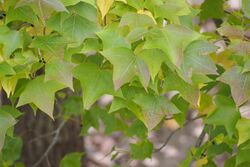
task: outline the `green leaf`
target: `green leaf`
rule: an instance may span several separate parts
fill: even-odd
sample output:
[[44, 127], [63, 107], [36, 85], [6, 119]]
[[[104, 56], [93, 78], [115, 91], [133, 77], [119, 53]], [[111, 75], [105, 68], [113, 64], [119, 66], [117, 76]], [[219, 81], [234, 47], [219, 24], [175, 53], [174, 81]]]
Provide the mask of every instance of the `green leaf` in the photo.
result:
[[250, 74], [248, 73], [241, 73], [243, 68], [236, 66], [231, 69], [222, 74], [222, 75], [218, 80], [227, 84], [230, 86], [232, 95], [234, 100], [238, 107], [244, 103], [249, 99], [250, 95]]
[[151, 79], [154, 81], [155, 78], [159, 71], [160, 71], [162, 63], [166, 60], [166, 55], [161, 50], [157, 49], [145, 49], [147, 50], [142, 50], [138, 55], [147, 65], [150, 73]]
[[111, 49], [105, 50], [104, 51], [100, 53], [113, 64], [113, 80], [115, 88], [115, 90], [118, 90], [121, 86], [130, 81], [136, 75], [138, 75], [145, 89], [146, 89], [147, 86], [149, 81], [149, 73], [146, 67], [145, 68], [145, 63], [138, 59], [130, 49], [126, 48], [115, 48]]
[[22, 139], [19, 137], [12, 137], [6, 136], [5, 142], [2, 150], [2, 155], [0, 155], [0, 156], [4, 161], [9, 162], [9, 161], [13, 162], [17, 161], [20, 157], [22, 149], [23, 144], [22, 143]]
[[250, 131], [250, 119], [245, 118], [241, 118], [237, 123], [236, 126], [237, 131], [238, 129], [238, 134], [239, 138], [238, 141], [238, 145], [240, 145], [249, 140], [250, 138], [249, 129]]
[[6, 62], [1, 62], [0, 65], [0, 78], [7, 75], [15, 75], [16, 73], [12, 67], [11, 65], [10, 65]]
[[84, 63], [79, 65], [73, 70], [73, 72], [75, 77], [80, 80], [83, 91], [83, 104], [85, 109], [89, 109], [90, 108], [92, 104], [94, 104], [96, 100], [105, 94], [113, 94], [113, 90], [112, 75], [110, 71], [100, 69], [97, 65], [90, 63]]
[[117, 27], [113, 26], [114, 27], [108, 27], [99, 32], [97, 32], [98, 37], [102, 40], [103, 44], [103, 48], [104, 50], [112, 48], [121, 47], [129, 48], [130, 49], [131, 47], [128, 41], [127, 41], [120, 35], [119, 34], [117, 31]]
[[60, 167], [81, 167], [81, 159], [83, 155], [83, 153], [80, 153], [76, 152], [74, 153], [70, 153], [65, 155], [61, 161], [60, 163]]
[[165, 28], [161, 29], [157, 28], [151, 29], [151, 30], [147, 36], [145, 44], [143, 48], [148, 49], [152, 49], [156, 48], [160, 49], [166, 53], [173, 64], [179, 67], [183, 61], [184, 50], [189, 43], [202, 37], [201, 36], [200, 34], [185, 27], [180, 25], [167, 25]]
[[216, 96], [215, 102], [217, 107], [213, 113], [209, 115], [207, 119], [204, 121], [208, 124], [219, 125], [221, 125], [225, 127], [230, 137], [231, 136], [234, 134], [236, 124], [238, 120], [239, 118], [240, 120], [240, 115], [239, 111], [235, 105], [235, 104], [231, 98], [223, 96]]
[[54, 93], [61, 89], [65, 87], [64, 86], [55, 81], [50, 81], [44, 82], [44, 78], [45, 77], [41, 76], [33, 80], [29, 81], [24, 90], [21, 94], [18, 102], [17, 107], [30, 103], [32, 103], [34, 104], [40, 109], [47, 114], [52, 118], [53, 118], [54, 98]]
[[64, 39], [66, 38], [60, 37], [62, 36], [50, 35], [46, 35], [44, 36], [38, 36], [32, 41], [31, 46], [31, 47], [36, 48], [38, 48], [50, 53], [54, 56], [60, 57], [60, 53], [61, 53], [63, 48], [70, 42]]
[[31, 6], [32, 8], [41, 18], [46, 19], [51, 11], [56, 11], [60, 12], [65, 11], [67, 12], [67, 10], [62, 3], [58, 0], [20, 0], [16, 5], [16, 7], [27, 6]]
[[126, 13], [126, 15], [125, 13], [121, 19], [119, 26], [121, 27], [125, 26], [129, 26], [132, 29], [140, 27], [147, 27], [154, 26], [155, 24], [154, 20], [150, 17], [149, 16], [144, 14], [130, 13]]
[[21, 48], [22, 46], [22, 39], [21, 35], [19, 31], [11, 30], [8, 28], [4, 26], [1, 26], [0, 29], [0, 44], [2, 44], [3, 45], [2, 50], [3, 56], [8, 57], [12, 54], [12, 52], [16, 50], [17, 48]]
[[223, 7], [224, 1], [222, 0], [217, 0], [215, 4], [214, 1], [215, 0], [205, 0], [205, 1], [201, 6], [201, 11], [200, 16], [202, 20], [208, 19], [209, 18], [213, 18], [218, 19], [223, 17], [224, 15], [224, 11]]
[[[185, 49], [184, 53], [184, 57], [183, 61], [182, 66], [184, 73], [188, 73], [188, 72], [192, 74], [192, 73], [199, 74], [206, 74], [204, 75], [211, 74], [217, 74], [217, 69], [211, 58], [210, 59], [209, 54], [216, 51], [217, 47], [210, 43], [205, 41], [198, 40], [189, 44]], [[189, 76], [191, 75], [187, 74], [185, 75]]]
[[77, 116], [81, 115], [81, 114], [83, 111], [83, 107], [82, 98], [78, 96], [72, 96], [68, 98], [63, 102], [62, 107], [64, 113], [63, 116], [67, 119], [68, 119], [72, 116]]
[[155, 96], [151, 94], [140, 94], [136, 96], [133, 101], [141, 107], [141, 110], [143, 115], [143, 119], [141, 120], [149, 130], [151, 130], [160, 123], [167, 113], [176, 114], [176, 113], [180, 113], [179, 109], [172, 103], [165, 98], [167, 97], [159, 96]]
[[173, 90], [178, 91], [183, 98], [187, 101], [194, 105], [194, 106], [198, 106], [200, 93], [199, 94], [199, 90], [197, 87], [190, 84], [186, 82], [181, 78], [179, 77], [177, 73], [173, 72], [169, 69], [167, 69], [165, 70], [166, 74], [165, 80], [163, 84], [163, 92], [166, 93]]
[[24, 6], [22, 7], [17, 8], [11, 7], [9, 8], [6, 14], [6, 24], [11, 22], [14, 21], [24, 21], [29, 23], [36, 24], [38, 23], [38, 19], [32, 9], [28, 6]]
[[154, 9], [155, 17], [167, 18], [169, 20], [174, 23], [179, 23], [179, 16], [187, 15], [191, 12], [188, 5], [186, 1], [180, 0], [167, 0], [165, 3], [154, 6]]
[[73, 68], [74, 67], [72, 63], [67, 62], [60, 59], [54, 59], [46, 63], [45, 70], [45, 82], [48, 81], [57, 81], [60, 83], [61, 83], [67, 87], [71, 88], [73, 91], [73, 76], [72, 72]]
[[67, 37], [71, 40], [75, 42], [81, 42], [88, 37], [93, 36], [95, 32], [97, 32], [99, 29], [96, 23], [92, 22], [85, 18], [77, 14], [72, 14], [71, 16], [64, 20], [64, 21], [62, 24], [62, 29], [61, 33]]
[[244, 13], [246, 17], [250, 18], [250, 0], [242, 0], [242, 10]]
[[5, 136], [6, 131], [16, 123], [15, 119], [8, 113], [9, 112], [2, 109], [0, 109], [0, 125], [1, 129], [0, 134], [0, 153], [2, 149], [4, 144]]
[[147, 140], [134, 144], [130, 144], [131, 150], [131, 156], [133, 159], [144, 160], [146, 158], [151, 158], [153, 151], [153, 144]]

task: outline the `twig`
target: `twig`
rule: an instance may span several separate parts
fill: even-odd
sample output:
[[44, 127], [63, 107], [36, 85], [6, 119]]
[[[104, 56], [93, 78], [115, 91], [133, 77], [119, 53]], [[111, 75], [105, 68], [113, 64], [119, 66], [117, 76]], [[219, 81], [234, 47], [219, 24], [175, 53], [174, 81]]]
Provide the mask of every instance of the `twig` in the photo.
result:
[[202, 146], [201, 145], [205, 137], [206, 133], [205, 129], [206, 125], [203, 127], [203, 129], [195, 144], [195, 148], [196, 147]]
[[33, 166], [33, 167], [37, 167], [48, 155], [51, 150], [57, 142], [59, 138], [60, 133], [62, 129], [65, 124], [65, 121], [63, 121], [59, 126], [56, 131], [55, 134], [55, 135], [51, 143], [47, 149], [41, 157]]
[[[165, 140], [165, 143], [164, 141], [163, 145], [156, 149], [154, 149], [154, 153], [161, 151], [169, 142], [174, 135], [180, 130], [182, 129], [180, 128], [176, 129], [176, 130], [171, 132]], [[187, 126], [188, 124], [198, 119], [205, 117], [207, 115], [202, 115], [198, 116], [192, 119], [187, 121], [188, 122], [184, 123], [183, 127]]]

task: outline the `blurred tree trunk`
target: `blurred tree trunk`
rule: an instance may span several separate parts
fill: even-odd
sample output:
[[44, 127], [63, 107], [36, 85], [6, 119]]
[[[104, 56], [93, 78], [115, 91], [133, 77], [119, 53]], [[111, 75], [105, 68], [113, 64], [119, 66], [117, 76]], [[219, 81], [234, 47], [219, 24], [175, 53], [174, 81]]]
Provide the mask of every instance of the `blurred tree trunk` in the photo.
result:
[[[39, 110], [35, 115], [31, 108], [27, 105], [20, 108], [23, 113], [15, 127], [15, 133], [23, 139], [23, 146], [21, 158], [21, 161], [24, 162], [27, 167], [31, 167], [36, 164], [46, 151], [47, 149], [53, 141], [55, 134], [52, 134], [59, 126], [63, 120], [56, 119], [55, 122], [44, 113]], [[59, 164], [64, 155], [71, 152], [84, 152], [84, 138], [79, 136], [81, 128], [81, 121], [79, 118], [75, 118], [65, 123], [59, 134], [58, 139], [45, 158], [41, 162], [41, 163], [35, 167], [59, 167]], [[10, 104], [9, 100], [6, 98], [6, 94], [2, 90], [0, 101], [0, 105]], [[55, 113], [60, 112], [59, 109], [55, 109]], [[81, 164], [85, 164], [84, 162]]]

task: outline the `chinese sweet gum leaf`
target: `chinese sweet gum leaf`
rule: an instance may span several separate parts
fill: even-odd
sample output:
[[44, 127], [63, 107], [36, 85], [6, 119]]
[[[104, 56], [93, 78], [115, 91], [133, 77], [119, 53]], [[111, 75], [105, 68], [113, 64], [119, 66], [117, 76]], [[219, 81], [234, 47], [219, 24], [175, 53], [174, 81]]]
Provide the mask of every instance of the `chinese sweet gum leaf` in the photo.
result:
[[229, 85], [230, 86], [232, 95], [234, 100], [238, 107], [244, 103], [249, 99], [250, 95], [250, 74], [248, 73], [242, 73], [242, 68], [237, 66], [236, 66], [229, 70], [228, 69], [225, 73], [224, 72], [220, 78], [219, 76], [219, 81], [223, 82]]
[[44, 82], [44, 78], [45, 77], [41, 76], [36, 78], [35, 79], [28, 82], [28, 83], [21, 94], [18, 102], [17, 107], [30, 103], [32, 103], [36, 105], [40, 110], [44, 112], [52, 118], [53, 118], [54, 98], [55, 91], [56, 92], [64, 87], [63, 85], [53, 80], [54, 81], [50, 81]]
[[248, 0], [242, 0], [242, 10], [244, 13], [246, 17], [250, 18], [250, 1]]
[[126, 39], [124, 38], [120, 35], [119, 34], [117, 31], [117, 27], [109, 27], [111, 28], [106, 28], [102, 30], [99, 32], [97, 32], [98, 37], [102, 40], [103, 46], [103, 48], [104, 50], [112, 48], [121, 47], [129, 48], [130, 49], [131, 47], [128, 41], [124, 40]]
[[121, 19], [119, 26], [121, 27], [125, 26], [129, 26], [132, 29], [140, 27], [145, 27], [154, 26], [155, 24], [154, 20], [150, 17], [149, 16], [144, 14], [130, 13], [126, 13]]
[[238, 145], [240, 145], [249, 140], [250, 138], [249, 129], [250, 131], [250, 120], [246, 118], [242, 118], [237, 122], [236, 126], [236, 130], [237, 128], [239, 138], [238, 141]]
[[225, 127], [230, 137], [231, 136], [234, 134], [236, 124], [238, 120], [239, 118], [240, 120], [240, 115], [239, 111], [236, 106], [234, 102], [231, 98], [224, 96], [217, 96], [215, 100], [216, 105], [217, 107], [213, 113], [209, 115], [207, 119], [204, 121], [208, 124], [221, 125]]
[[32, 8], [41, 18], [46, 19], [51, 11], [56, 11], [60, 12], [65, 11], [67, 12], [67, 10], [62, 3], [58, 0], [21, 0], [17, 3], [16, 7], [26, 6], [30, 5]]
[[38, 36], [32, 41], [31, 46], [31, 47], [35, 48], [39, 48], [40, 49], [48, 52], [52, 54], [53, 56], [62, 57], [62, 55], [60, 53], [60, 49], [63, 49], [68, 43], [68, 41], [64, 38], [60, 36], [50, 35], [46, 35], [44, 36]]
[[170, 20], [171, 22], [175, 23], [179, 23], [179, 16], [181, 16], [189, 14], [190, 12], [189, 6], [188, 6], [186, 1], [178, 0], [167, 0], [165, 3], [161, 4], [158, 5], [154, 7], [154, 12], [156, 17], [166, 18]]
[[90, 63], [84, 63], [79, 65], [73, 70], [73, 72], [75, 77], [80, 80], [83, 91], [83, 104], [85, 109], [89, 109], [90, 108], [92, 104], [94, 104], [96, 100], [105, 94], [113, 94], [113, 90], [112, 75], [110, 71], [100, 69], [97, 65]]
[[73, 91], [73, 76], [72, 72], [73, 68], [74, 67], [72, 63], [67, 62], [60, 59], [54, 59], [46, 63], [45, 70], [45, 81], [53, 81], [53, 80], [57, 81], [61, 83], [67, 87], [71, 88]]
[[244, 32], [242, 28], [237, 26], [225, 25], [221, 27], [216, 30], [220, 33], [220, 35], [228, 37], [230, 39], [242, 39], [244, 36]]
[[5, 135], [6, 131], [16, 123], [15, 119], [8, 113], [9, 112], [2, 109], [0, 109], [0, 125], [1, 129], [0, 134], [0, 153], [2, 149], [4, 144]]
[[201, 11], [200, 16], [202, 20], [208, 19], [209, 18], [213, 18], [218, 19], [223, 17], [224, 16], [224, 12], [223, 5], [224, 1], [223, 0], [219, 0], [214, 3], [214, 0], [206, 0], [201, 6]]
[[6, 62], [1, 62], [0, 65], [0, 78], [7, 75], [15, 75], [16, 73], [12, 67], [11, 65], [10, 65]]
[[70, 39], [71, 41], [76, 42], [81, 42], [88, 37], [93, 36], [95, 32], [97, 32], [99, 28], [98, 28], [97, 24], [77, 14], [72, 14], [71, 16], [64, 20], [62, 24], [62, 28], [61, 33]]
[[80, 153], [76, 152], [74, 153], [70, 153], [65, 155], [61, 161], [60, 163], [60, 167], [69, 167], [67, 166], [76, 167], [81, 167], [81, 159], [83, 155], [83, 153]]
[[97, 0], [97, 5], [101, 13], [102, 17], [103, 20], [104, 18], [108, 12], [114, 1], [115, 0]]
[[200, 93], [199, 94], [199, 90], [197, 87], [190, 84], [186, 82], [181, 78], [179, 77], [177, 73], [173, 72], [169, 69], [167, 69], [165, 70], [166, 74], [165, 80], [163, 86], [163, 92], [168, 93], [166, 92], [172, 91], [174, 90], [179, 92], [182, 97], [187, 101], [194, 105], [194, 106], [198, 106]]
[[2, 44], [3, 45], [2, 52], [5, 57], [9, 57], [12, 53], [14, 51], [18, 48], [21, 48], [22, 46], [22, 39], [21, 35], [19, 31], [11, 30], [8, 28], [4, 26], [1, 26], [0, 29], [0, 44]]
[[133, 101], [142, 108], [141, 109], [141, 110], [143, 117], [141, 121], [144, 122], [145, 126], [150, 130], [151, 130], [160, 123], [167, 113], [170, 113], [175, 114], [180, 112], [178, 108], [172, 103], [162, 96], [155, 96], [151, 94], [140, 94], [136, 96]]
[[160, 71], [162, 63], [166, 60], [166, 55], [161, 50], [157, 49], [145, 49], [147, 50], [142, 50], [138, 55], [147, 65], [150, 73], [151, 79], [154, 81], [155, 78], [159, 71]]
[[217, 69], [211, 58], [210, 59], [209, 54], [216, 51], [217, 47], [210, 43], [205, 41], [197, 40], [198, 41], [194, 41], [187, 46], [184, 51], [184, 57], [182, 65], [184, 72], [189, 72], [199, 74], [217, 74]]
[[189, 43], [195, 40], [197, 40], [202, 37], [201, 36], [200, 34], [185, 27], [180, 25], [176, 25], [170, 24], [172, 25], [168, 25], [162, 29], [155, 28], [151, 30], [149, 34], [147, 35], [147, 39], [144, 46], [145, 49], [151, 49], [156, 48], [160, 49], [166, 53], [173, 64], [177, 65], [175, 66], [180, 66], [183, 60], [184, 50]]
[[10, 7], [6, 14], [6, 23], [8, 23], [12, 21], [23, 21], [34, 24], [38, 23], [38, 19], [35, 14], [33, 10], [28, 6], [23, 6], [18, 8]]
[[131, 157], [134, 159], [142, 160], [146, 158], [150, 158], [152, 156], [153, 150], [153, 144], [147, 140], [143, 141], [142, 141], [135, 144], [130, 144], [131, 152]]
[[71, 13], [76, 13], [81, 16], [89, 20], [89, 21], [96, 22], [97, 22], [98, 16], [97, 17], [97, 12], [96, 8], [89, 4], [87, 3], [82, 2], [78, 3], [79, 4], [73, 6], [69, 6], [68, 9]]
[[13, 162], [18, 160], [20, 157], [22, 149], [23, 143], [21, 138], [19, 137], [12, 137], [6, 136], [6, 139], [4, 145], [2, 149], [1, 159], [7, 162], [8, 161], [13, 161]]
[[144, 64], [146, 64], [139, 59], [138, 59], [131, 50], [127, 48], [122, 47], [120, 48], [115, 48], [102, 51], [101, 54], [110, 61], [113, 65], [113, 80], [115, 88], [115, 90], [117, 90], [123, 85], [131, 80], [135, 75], [139, 75], [139, 77], [144, 87], [146, 88], [149, 81], [148, 72]]

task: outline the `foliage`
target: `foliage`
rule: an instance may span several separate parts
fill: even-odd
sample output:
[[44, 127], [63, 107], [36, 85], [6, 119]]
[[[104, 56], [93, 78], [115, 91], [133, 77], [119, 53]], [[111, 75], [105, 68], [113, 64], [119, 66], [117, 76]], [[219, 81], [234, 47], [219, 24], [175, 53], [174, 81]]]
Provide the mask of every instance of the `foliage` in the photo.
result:
[[[132, 159], [141, 159], [150, 158], [155, 151], [153, 144], [148, 138], [150, 132], [159, 129], [167, 117], [171, 116], [181, 127], [186, 125], [188, 111], [193, 110], [198, 111], [197, 119], [202, 117], [204, 125], [204, 131], [208, 136], [208, 140], [190, 149], [186, 159], [179, 166], [188, 167], [193, 160], [197, 166], [215, 166], [214, 160], [216, 156], [226, 152], [231, 155], [224, 166], [240, 166], [249, 165], [250, 119], [244, 118], [240, 112], [240, 108], [246, 104], [250, 97], [250, 45], [249, 41], [250, 5], [250, 0], [242, 0], [242, 10], [231, 10], [224, 0], [207, 0], [200, 6], [192, 6], [183, 0], [55, 0], [10, 0], [1, 2], [0, 39], [0, 86], [6, 93], [11, 102], [11, 106], [1, 106], [0, 111], [0, 163], [4, 166], [16, 165], [22, 145], [21, 139], [14, 134], [13, 126], [23, 116], [17, 109], [24, 105], [30, 105], [34, 111], [40, 110], [53, 119], [59, 116], [52, 113], [56, 100], [62, 101], [63, 119], [67, 120], [72, 116], [80, 116], [83, 122], [82, 135], [87, 135], [89, 127], [93, 127], [98, 130], [100, 121], [104, 122], [106, 135], [117, 131], [121, 132], [126, 136], [136, 138], [138, 142], [130, 144], [130, 155]], [[85, 155], [81, 153], [73, 153], [65, 156], [60, 166], [76, 165], [80, 167], [80, 158]], [[217, 25], [217, 29], [211, 32], [203, 32], [201, 24], [212, 18]], [[113, 95], [113, 102], [101, 109], [96, 102], [105, 94]], [[223, 51], [215, 44], [219, 41], [225, 43]], [[168, 96], [174, 92], [174, 96]]]

